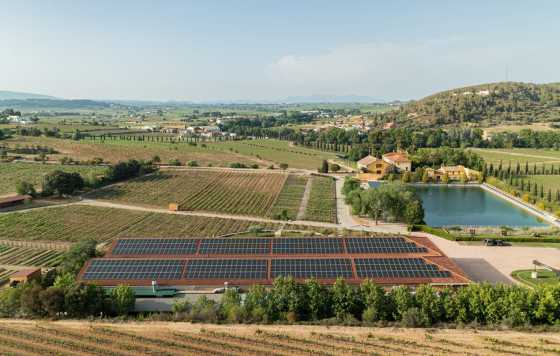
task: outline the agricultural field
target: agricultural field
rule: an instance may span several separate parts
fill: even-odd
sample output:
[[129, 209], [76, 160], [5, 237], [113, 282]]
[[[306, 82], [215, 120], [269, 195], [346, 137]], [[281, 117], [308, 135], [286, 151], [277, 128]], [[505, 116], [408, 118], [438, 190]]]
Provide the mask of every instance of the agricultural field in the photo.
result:
[[309, 199], [305, 211], [304, 220], [319, 221], [337, 223], [336, 191], [335, 181], [332, 177], [313, 176]]
[[162, 207], [167, 208], [170, 203], [177, 203], [182, 211], [199, 211], [218, 212], [238, 215], [267, 216], [281, 191], [288, 176], [284, 173], [271, 173], [259, 171], [209, 170], [192, 169], [179, 171], [166, 171], [142, 177], [126, 182], [101, 189], [88, 195], [89, 198], [121, 202], [131, 204]]
[[0, 323], [0, 353], [8, 354], [42, 355], [46, 354], [117, 355], [141, 355], [150, 354], [183, 355], [221, 354], [236, 355], [283, 355], [312, 354], [331, 355], [344, 354], [403, 355], [407, 354], [422, 355], [444, 354], [449, 355], [479, 355], [498, 354], [521, 355], [557, 355], [560, 342], [560, 335], [553, 333], [458, 329], [361, 328], [357, 327], [242, 325], [218, 325], [154, 322], [148, 324], [132, 323], [113, 324], [96, 322], [26, 322], [7, 320]]
[[63, 157], [67, 157], [81, 161], [102, 158], [107, 162], [114, 163], [134, 158], [139, 159], [150, 160], [156, 155], [160, 157], [162, 163], [167, 163], [173, 159], [178, 159], [183, 165], [194, 159], [201, 166], [228, 166], [235, 161], [248, 165], [260, 163], [257, 159], [230, 152], [213, 149], [209, 144], [206, 148], [200, 144], [194, 146], [184, 142], [179, 143], [120, 140], [96, 140], [86, 139], [78, 141], [44, 137], [29, 137], [19, 136], [2, 141], [12, 148], [17, 145], [24, 146], [45, 146], [54, 148], [59, 154], [48, 155], [50, 160], [58, 160]]
[[[278, 229], [281, 224], [267, 224], [254, 221], [203, 217], [161, 213], [156, 213], [81, 205], [73, 205], [21, 212], [0, 214], [0, 240], [19, 240], [55, 242], [74, 242], [90, 238], [100, 242], [105, 242], [117, 237], [211, 237], [247, 231], [251, 226], [258, 226], [263, 229]], [[302, 226], [290, 225], [285, 228], [302, 229]]]
[[305, 177], [305, 176], [289, 175], [281, 191], [268, 215], [270, 218], [275, 218], [285, 210], [287, 211], [288, 217], [292, 220], [296, 219], [300, 207], [307, 183], [309, 178]]
[[560, 190], [560, 175], [528, 175], [530, 176], [525, 176], [524, 179], [528, 179], [529, 180], [533, 183], [537, 183], [538, 187], [539, 186], [543, 185], [545, 189], [545, 193], [548, 189], [551, 189], [554, 194], [557, 190]]
[[490, 149], [468, 148], [483, 157], [487, 163], [492, 163], [496, 166], [501, 160], [503, 165], [507, 166], [511, 162], [513, 166], [519, 162], [522, 166], [527, 162], [531, 165], [535, 163], [542, 166], [542, 162], [547, 165], [554, 164], [557, 166], [560, 164], [560, 151], [545, 149], [526, 149], [522, 148], [508, 149]]
[[6, 163], [0, 163], [0, 196], [15, 193], [16, 184], [20, 181], [26, 181], [34, 184], [36, 189], [40, 190], [43, 176], [55, 170], [61, 170], [67, 172], [77, 172], [86, 177], [92, 174], [97, 175], [102, 175], [106, 172], [106, 167], [92, 166], [69, 165], [53, 164], [29, 163], [18, 162]]
[[0, 240], [0, 265], [14, 265], [25, 266], [48, 267], [52, 267], [57, 266], [60, 262], [65, 251], [22, 247], [9, 246], [4, 244]]
[[[1, 286], [9, 280], [10, 275], [17, 271], [8, 269], [0, 268], [0, 286]], [[1, 349], [1, 341], [0, 343], [0, 351]]]
[[212, 143], [208, 143], [209, 146], [219, 149], [224, 152], [232, 152], [242, 154], [246, 156], [251, 156], [278, 164], [285, 163], [291, 168], [316, 170], [320, 166], [323, 160], [328, 160], [335, 159], [336, 155], [331, 152], [327, 152], [291, 145], [290, 142], [271, 139], [260, 139], [258, 140], [228, 141]]

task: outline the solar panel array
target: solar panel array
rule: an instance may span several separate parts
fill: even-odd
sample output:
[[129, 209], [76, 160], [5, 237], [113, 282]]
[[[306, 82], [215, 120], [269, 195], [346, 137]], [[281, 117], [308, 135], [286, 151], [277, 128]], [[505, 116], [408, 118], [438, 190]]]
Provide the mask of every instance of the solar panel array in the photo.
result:
[[193, 239], [118, 239], [112, 251], [112, 254], [117, 255], [170, 255], [195, 254], [197, 248], [196, 244], [197, 240]]
[[273, 254], [326, 254], [343, 253], [343, 248], [342, 239], [338, 238], [283, 238], [274, 240], [272, 250]]
[[250, 254], [254, 255], [263, 254], [268, 254], [270, 250], [270, 239], [258, 238], [239, 238], [233, 239], [221, 238], [219, 239], [201, 239], [200, 245], [199, 254]]
[[145, 279], [152, 280], [168, 280], [181, 279], [185, 262], [184, 260], [129, 260], [96, 259], [92, 261], [82, 277], [85, 280], [113, 280], [117, 279], [126, 280], [141, 280]]
[[346, 239], [347, 249], [349, 253], [423, 253], [427, 252], [427, 248], [416, 245], [416, 244], [401, 237], [381, 237], [377, 238], [350, 238]]
[[450, 272], [438, 269], [437, 265], [426, 263], [422, 258], [354, 258], [358, 278], [443, 278], [450, 277]]
[[221, 259], [219, 260], [188, 260], [187, 265], [186, 278], [189, 279], [268, 279], [268, 260], [252, 260], [230, 259]]
[[272, 269], [271, 267], [272, 279], [281, 276], [291, 276], [295, 278], [319, 278], [332, 279], [340, 277], [347, 278], [352, 278], [353, 274], [350, 259], [344, 259], [341, 258], [337, 259], [272, 259]]

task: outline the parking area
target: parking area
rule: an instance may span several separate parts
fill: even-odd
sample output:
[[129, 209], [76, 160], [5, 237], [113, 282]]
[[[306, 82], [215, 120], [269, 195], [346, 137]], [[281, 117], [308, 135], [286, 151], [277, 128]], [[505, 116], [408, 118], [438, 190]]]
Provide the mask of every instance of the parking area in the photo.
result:
[[512, 271], [522, 269], [529, 269], [533, 266], [532, 261], [536, 260], [560, 269], [560, 249], [555, 248], [508, 246], [482, 246], [462, 245], [456, 242], [433, 236], [428, 235], [431, 240], [450, 258], [465, 271], [473, 281], [481, 282], [486, 281], [492, 283], [515, 283], [510, 275]]

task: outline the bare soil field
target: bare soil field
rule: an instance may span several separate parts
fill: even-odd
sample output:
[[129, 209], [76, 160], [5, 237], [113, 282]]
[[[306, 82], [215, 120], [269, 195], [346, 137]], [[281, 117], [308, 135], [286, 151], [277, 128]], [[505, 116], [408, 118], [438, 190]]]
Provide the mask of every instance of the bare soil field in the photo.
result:
[[232, 355], [293, 355], [310, 354], [333, 355], [347, 354], [390, 355], [431, 355], [435, 354], [458, 355], [552, 355], [560, 353], [560, 335], [556, 333], [535, 332], [531, 333], [512, 331], [462, 329], [420, 329], [307, 326], [237, 325], [217, 325], [157, 322], [131, 323], [113, 323], [70, 321], [51, 322], [33, 321], [1, 320], [0, 325], [0, 353], [8, 354], [42, 355], [46, 354], [117, 355], [137, 355], [154, 354], [177, 355], [225, 354]]

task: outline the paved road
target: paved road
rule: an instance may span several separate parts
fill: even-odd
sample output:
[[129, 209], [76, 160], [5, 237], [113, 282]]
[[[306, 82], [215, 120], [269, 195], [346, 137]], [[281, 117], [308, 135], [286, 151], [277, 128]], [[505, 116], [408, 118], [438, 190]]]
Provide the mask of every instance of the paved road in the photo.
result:
[[428, 236], [446, 255], [452, 259], [475, 281], [496, 283], [500, 282], [510, 284], [515, 282], [510, 276], [512, 271], [523, 269], [530, 269], [533, 267], [532, 262], [534, 259], [560, 269], [560, 249], [554, 248], [513, 246], [497, 247], [492, 247], [476, 245], [464, 245], [425, 233], [413, 233], [413, 235]]

